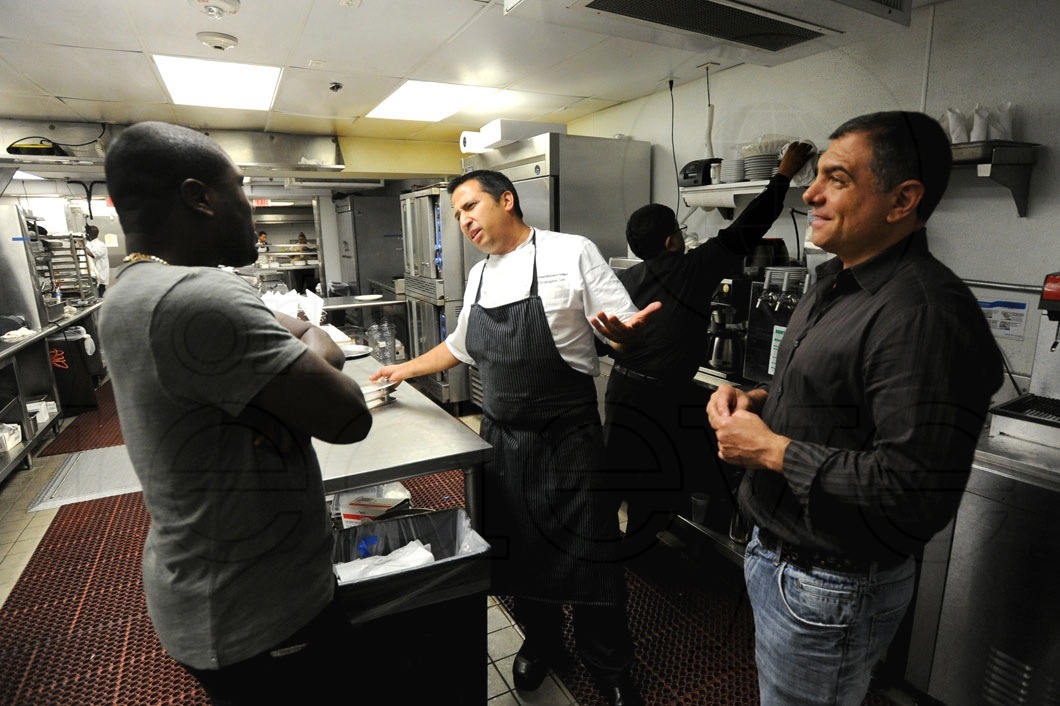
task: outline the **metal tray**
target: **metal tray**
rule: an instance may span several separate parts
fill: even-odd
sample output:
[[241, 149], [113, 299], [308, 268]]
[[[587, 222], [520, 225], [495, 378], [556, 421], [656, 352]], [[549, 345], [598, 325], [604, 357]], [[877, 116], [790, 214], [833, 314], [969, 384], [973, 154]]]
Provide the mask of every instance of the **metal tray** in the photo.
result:
[[994, 147], [1024, 147], [1029, 148], [1037, 146], [1037, 143], [1031, 143], [1002, 140], [988, 140], [972, 142], [960, 143], [951, 145], [953, 163], [977, 163], [990, 162], [992, 158]]

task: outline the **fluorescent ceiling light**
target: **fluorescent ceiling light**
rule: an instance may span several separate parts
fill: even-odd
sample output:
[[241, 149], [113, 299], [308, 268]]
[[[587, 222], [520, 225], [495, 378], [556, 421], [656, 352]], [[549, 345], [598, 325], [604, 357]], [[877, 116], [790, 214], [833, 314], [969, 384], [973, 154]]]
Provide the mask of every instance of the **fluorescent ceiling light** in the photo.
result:
[[443, 119], [478, 101], [483, 100], [496, 93], [497, 89], [480, 87], [410, 80], [406, 82], [365, 117], [373, 118], [435, 122]]
[[44, 177], [39, 176], [19, 170], [16, 170], [11, 178], [14, 180], [43, 180]]
[[152, 56], [174, 104], [210, 107], [257, 110], [270, 110], [276, 93], [282, 68], [159, 55]]

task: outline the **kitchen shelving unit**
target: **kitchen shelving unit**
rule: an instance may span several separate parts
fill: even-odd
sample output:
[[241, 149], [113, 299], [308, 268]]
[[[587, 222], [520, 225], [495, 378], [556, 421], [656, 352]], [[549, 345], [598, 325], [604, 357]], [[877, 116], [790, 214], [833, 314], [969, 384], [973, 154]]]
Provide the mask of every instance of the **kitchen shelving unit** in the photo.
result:
[[1040, 146], [1036, 143], [1028, 143], [997, 140], [962, 143], [952, 145], [953, 167], [975, 166], [977, 176], [987, 178], [1007, 188], [1011, 192], [1019, 217], [1026, 217], [1028, 208], [1030, 178], [1035, 159], [1034, 148]]
[[57, 287], [64, 300], [92, 301], [96, 299], [96, 286], [89, 269], [88, 254], [84, 247], [85, 237], [79, 234], [49, 235], [35, 238], [40, 243], [40, 247], [30, 245], [38, 280], [43, 286], [48, 285], [47, 291], [55, 292]]
[[[953, 168], [974, 166], [978, 177], [988, 178], [1010, 190], [1020, 217], [1027, 216], [1030, 177], [1035, 161], [1035, 148], [1040, 144], [997, 140], [953, 144], [952, 148]], [[681, 187], [679, 191], [686, 204], [691, 207], [716, 208], [724, 218], [731, 220], [735, 212], [736, 198], [740, 196], [756, 196], [767, 186], [767, 180], [715, 184], [693, 187]], [[789, 192], [801, 192], [804, 187], [792, 186]]]
[[[13, 344], [0, 343], [0, 422], [19, 425], [22, 432], [22, 440], [12, 448], [0, 452], [0, 481], [2, 481], [22, 463], [30, 464], [30, 452], [41, 441], [43, 433], [51, 426], [55, 432], [61, 412], [56, 385], [52, 372], [44, 333]], [[28, 406], [36, 402], [43, 412], [31, 411]]]

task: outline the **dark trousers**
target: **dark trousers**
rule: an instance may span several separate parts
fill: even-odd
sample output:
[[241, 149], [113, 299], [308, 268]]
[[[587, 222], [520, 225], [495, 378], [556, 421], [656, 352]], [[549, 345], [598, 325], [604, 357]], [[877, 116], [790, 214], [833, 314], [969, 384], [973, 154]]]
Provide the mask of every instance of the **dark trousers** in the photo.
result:
[[[605, 606], [572, 604], [573, 624], [577, 652], [587, 670], [604, 686], [613, 686], [628, 677], [633, 661], [633, 645], [628, 626], [625, 606]], [[518, 598], [515, 602], [516, 619], [523, 625], [526, 637], [521, 653], [531, 658], [543, 658], [553, 666], [563, 658], [563, 640], [562, 634], [564, 617], [562, 605]]]
[[[357, 663], [365, 658], [363, 647], [371, 641], [365, 634], [359, 646], [357, 635], [336, 599], [318, 615], [289, 638], [252, 658], [217, 669], [204, 670], [181, 665], [201, 683], [214, 706], [228, 706], [278, 704], [291, 704], [290, 694], [298, 694], [297, 703], [314, 704], [335, 703], [342, 700], [344, 694], [357, 694], [356, 703], [386, 703], [371, 692], [375, 679], [358, 677], [372, 674], [370, 661], [382, 657], [374, 655], [363, 671]], [[352, 679], [344, 686], [344, 675]]]
[[623, 500], [627, 505], [626, 539], [622, 551], [626, 559], [633, 559], [656, 544], [656, 533], [669, 527], [672, 513], [688, 514], [690, 507], [690, 493], [700, 491], [715, 495], [714, 486], [720, 486], [716, 442], [706, 418], [705, 407], [710, 394], [690, 381], [666, 384], [636, 379], [612, 372], [606, 392], [604, 434], [606, 453], [604, 481], [616, 514]]

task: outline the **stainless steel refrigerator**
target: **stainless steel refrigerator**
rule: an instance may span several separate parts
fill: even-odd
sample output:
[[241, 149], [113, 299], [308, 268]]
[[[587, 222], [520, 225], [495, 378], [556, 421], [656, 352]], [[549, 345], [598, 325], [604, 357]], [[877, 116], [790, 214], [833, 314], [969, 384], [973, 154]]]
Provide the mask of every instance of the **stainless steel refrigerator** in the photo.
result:
[[[480, 168], [502, 172], [512, 180], [518, 194], [526, 223], [539, 228], [585, 236], [596, 244], [605, 258], [626, 257], [628, 252], [625, 236], [626, 221], [633, 211], [651, 201], [651, 142], [547, 133], [466, 158], [463, 162], [464, 173]], [[481, 405], [482, 392], [476, 369], [470, 371], [471, 399]]]
[[605, 258], [627, 256], [625, 226], [630, 213], [651, 200], [651, 142], [547, 133], [463, 159], [464, 172], [476, 169], [489, 169], [501, 172], [510, 178], [516, 187], [527, 224], [535, 227], [585, 236], [598, 246]]

